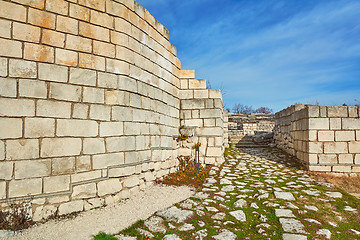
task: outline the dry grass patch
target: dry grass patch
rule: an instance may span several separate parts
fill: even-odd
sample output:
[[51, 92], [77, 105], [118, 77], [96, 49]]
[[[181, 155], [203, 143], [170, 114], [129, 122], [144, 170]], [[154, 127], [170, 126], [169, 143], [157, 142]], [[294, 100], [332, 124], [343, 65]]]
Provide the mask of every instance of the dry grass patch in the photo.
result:
[[352, 193], [356, 193], [360, 194], [360, 175], [355, 176], [351, 176], [346, 174], [323, 173], [313, 172], [308, 172], [309, 175], [317, 181], [325, 181], [332, 184], [337, 188], [344, 190], [345, 192]]

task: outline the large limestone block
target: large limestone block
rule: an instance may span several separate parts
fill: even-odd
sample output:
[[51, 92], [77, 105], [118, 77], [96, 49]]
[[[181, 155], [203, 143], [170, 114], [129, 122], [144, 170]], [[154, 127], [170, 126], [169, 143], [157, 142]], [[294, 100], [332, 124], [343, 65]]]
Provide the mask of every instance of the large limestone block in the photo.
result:
[[355, 131], [336, 131], [335, 134], [335, 141], [355, 141]]
[[88, 183], [90, 184], [86, 184], [75, 186], [73, 188], [72, 199], [82, 199], [91, 198], [96, 196], [96, 183]]
[[6, 182], [4, 182], [0, 181], [0, 199], [5, 199], [6, 197]]
[[28, 138], [52, 137], [54, 137], [55, 133], [55, 119], [45, 118], [25, 118], [25, 137]]
[[75, 157], [64, 157], [62, 158], [53, 158], [51, 159], [52, 169], [52, 175], [67, 174], [74, 173], [75, 171]]
[[132, 176], [125, 179], [123, 183], [124, 187], [129, 188], [135, 187], [135, 186], [139, 185], [139, 178], [136, 174], [136, 176]]
[[101, 178], [101, 170], [94, 170], [96, 171], [92, 171], [86, 172], [78, 173], [71, 175], [71, 182], [74, 183], [85, 181], [92, 180], [96, 179]]
[[19, 117], [34, 116], [35, 114], [35, 102], [32, 100], [17, 99], [13, 99], [1, 98], [0, 101], [0, 116], [15, 117]]
[[[16, 57], [21, 58], [22, 56], [22, 43], [19, 41], [8, 40], [6, 39], [1, 38], [0, 40], [0, 44], [2, 47], [0, 50], [0, 56], [11, 57]], [[17, 70], [13, 69], [12, 70], [11, 75], [15, 77], [19, 74], [18, 73]], [[32, 73], [34, 72], [30, 71], [28, 71]], [[13, 67], [16, 68], [18, 67]]]
[[96, 105], [92, 104], [90, 107], [90, 119], [106, 121], [110, 121], [110, 119], [111, 107], [109, 106], [100, 105]]
[[70, 176], [68, 175], [64, 175], [60, 176], [44, 177], [44, 193], [52, 193], [65, 191], [69, 191], [70, 187]]
[[93, 168], [96, 169], [101, 169], [106, 168], [110, 166], [114, 166], [124, 164], [124, 153], [120, 152], [122, 153], [110, 153], [98, 155], [94, 155], [93, 158]]
[[96, 86], [96, 71], [84, 69], [76, 68], [71, 68], [70, 71], [70, 77], [69, 82], [72, 83], [82, 85], [92, 86]]
[[102, 181], [97, 184], [98, 194], [100, 196], [104, 196], [109, 194], [113, 194], [118, 192], [122, 189], [122, 185], [119, 179], [111, 179], [103, 181]]
[[319, 142], [309, 142], [309, 153], [323, 153], [323, 143]]
[[135, 144], [135, 137], [131, 136], [127, 136], [125, 137], [112, 137], [106, 138], [106, 147], [108, 152], [129, 151], [135, 150], [136, 145]]
[[100, 137], [121, 136], [123, 135], [123, 123], [121, 122], [103, 122], [101, 123], [100, 124]]
[[205, 110], [200, 110], [200, 118], [221, 118], [222, 116], [222, 111], [219, 109], [203, 109]]
[[128, 107], [119, 106], [116, 106], [112, 107], [112, 120], [115, 121], [133, 121], [133, 109]]
[[18, 140], [10, 140], [6, 141], [6, 159], [9, 160], [28, 159], [32, 159], [39, 158], [39, 140], [37, 139], [22, 139]]
[[99, 72], [98, 75], [98, 86], [104, 88], [117, 89], [118, 85], [118, 76], [114, 74], [107, 73], [103, 73]]
[[[20, 60], [14, 59], [10, 59], [9, 62], [9, 75], [10, 77], [23, 78], [36, 78], [37, 76], [37, 66], [35, 62]], [[4, 47], [6, 46], [1, 45]]]
[[195, 70], [180, 70], [179, 73], [179, 78], [195, 78]]
[[80, 86], [76, 86], [72, 85], [55, 83], [51, 83], [50, 86], [50, 98], [58, 100], [62, 100], [69, 101], [79, 102], [81, 99], [82, 88]]
[[88, 117], [89, 110], [89, 106], [84, 104], [74, 104], [73, 109], [72, 117], [78, 119], [87, 119]]
[[27, 8], [18, 4], [11, 3], [9, 2], [1, 1], [0, 4], [0, 16], [7, 19], [18, 20], [16, 21], [26, 22], [26, 18]]
[[105, 143], [104, 139], [100, 138], [85, 138], [83, 144], [83, 153], [86, 154], [92, 154], [105, 153]]
[[327, 107], [327, 111], [328, 117], [348, 117], [348, 107], [344, 106], [329, 106], [331, 107]]
[[345, 118], [343, 119], [342, 120], [342, 129], [347, 130], [359, 130], [360, 128], [360, 118]]
[[[7, 97], [16, 97], [17, 95], [17, 82], [15, 79], [5, 78], [0, 78], [0, 96]], [[2, 70], [3, 72], [5, 68], [7, 73], [7, 68], [6, 64], [3, 64], [4, 60], [7, 60], [3, 58], [0, 58], [0, 76], [7, 75], [7, 74], [3, 73], [2, 75]]]
[[87, 171], [91, 169], [91, 161], [90, 156], [79, 156], [77, 157], [76, 158], [76, 169], [78, 172], [82, 172]]
[[41, 157], [52, 157], [69, 156], [80, 155], [81, 149], [81, 139], [79, 138], [59, 138], [61, 139], [53, 138], [46, 138], [42, 140], [41, 147]]
[[334, 131], [319, 131], [318, 134], [318, 140], [321, 141], [330, 141], [330, 142], [334, 141]]
[[5, 142], [4, 141], [0, 141], [0, 160], [4, 160], [5, 158]]
[[98, 124], [96, 121], [86, 120], [76, 120], [64, 119], [61, 119], [57, 120], [57, 136], [64, 136], [85, 137], [94, 137], [98, 135]]
[[58, 209], [58, 214], [60, 215], [64, 215], [69, 214], [75, 212], [83, 211], [84, 205], [84, 201], [82, 200], [77, 200], [75, 201], [69, 202], [61, 204]]
[[345, 142], [325, 142], [324, 145], [324, 153], [348, 153], [348, 144]]
[[39, 100], [37, 103], [37, 116], [45, 117], [64, 118], [70, 118], [71, 110], [71, 103], [63, 102], [59, 102], [44, 100]]
[[338, 159], [336, 154], [320, 154], [318, 155], [319, 159], [319, 163], [322, 164], [336, 164], [338, 163]]
[[317, 130], [328, 130], [329, 128], [329, 119], [327, 118], [310, 118], [309, 121], [309, 129], [312, 130], [312, 129]]
[[49, 205], [45, 206], [40, 206], [36, 208], [34, 213], [32, 217], [32, 220], [35, 221], [41, 221], [43, 219], [47, 219], [52, 216], [55, 215], [56, 211], [57, 211], [57, 207], [52, 205]]
[[114, 168], [109, 169], [109, 177], [118, 177], [129, 176], [135, 174], [136, 170], [136, 167], [134, 166], [128, 166], [130, 167]]
[[18, 179], [30, 178], [39, 177], [50, 176], [51, 172], [51, 160], [47, 159], [49, 160], [40, 160], [20, 161], [16, 161], [15, 164], [15, 178]]
[[[14, 118], [0, 118], [0, 139], [19, 138], [23, 137], [22, 136], [22, 133], [23, 123], [22, 119]], [[1, 109], [1, 104], [0, 107]], [[1, 156], [1, 152], [0, 154]]]
[[42, 179], [40, 178], [34, 178], [34, 179], [14, 180], [9, 182], [9, 197], [11, 198], [16, 197], [20, 197], [24, 196], [31, 195], [41, 194], [42, 190]]
[[83, 101], [85, 102], [92, 103], [96, 103], [103, 104], [104, 102], [105, 97], [104, 96], [104, 91], [103, 89], [93, 88], [85, 87], [83, 93]]
[[207, 156], [222, 156], [223, 154], [222, 148], [220, 147], [208, 147], [207, 150]]
[[39, 79], [44, 80], [56, 82], [67, 82], [68, 78], [68, 67], [51, 64], [39, 63]]
[[13, 162], [4, 161], [6, 162], [1, 161], [0, 164], [0, 180], [11, 180], [13, 171]]
[[349, 142], [349, 152], [351, 153], [355, 153], [359, 154], [360, 152], [360, 141], [351, 141], [353, 142]]

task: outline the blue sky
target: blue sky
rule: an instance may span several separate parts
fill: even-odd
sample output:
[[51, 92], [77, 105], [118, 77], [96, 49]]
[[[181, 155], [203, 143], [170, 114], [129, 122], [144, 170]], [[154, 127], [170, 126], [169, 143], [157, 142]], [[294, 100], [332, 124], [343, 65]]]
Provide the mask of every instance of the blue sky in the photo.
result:
[[224, 105], [231, 109], [237, 103], [257, 107], [266, 106], [278, 111], [295, 103], [313, 104], [317, 101], [322, 105], [360, 104], [360, 0], [216, 0], [137, 0], [158, 20], [170, 30], [170, 40], [177, 48], [178, 56], [182, 63], [182, 69], [196, 69], [196, 78], [210, 81], [212, 88], [223, 90]]

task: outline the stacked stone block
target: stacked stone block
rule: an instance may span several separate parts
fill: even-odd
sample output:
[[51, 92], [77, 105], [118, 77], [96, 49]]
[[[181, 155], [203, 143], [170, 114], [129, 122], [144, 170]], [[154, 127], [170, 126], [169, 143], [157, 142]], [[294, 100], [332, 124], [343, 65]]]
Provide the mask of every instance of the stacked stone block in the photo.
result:
[[294, 105], [276, 114], [276, 124], [275, 137], [277, 145], [291, 154], [296, 156], [308, 166], [309, 170], [315, 171], [357, 173], [360, 172], [360, 128], [359, 107], [355, 106], [328, 106]]
[[[176, 56], [176, 49], [169, 41], [169, 31], [146, 10], [134, 0], [100, 1], [74, 0], [0, 0], [0, 204], [23, 199], [32, 199], [32, 210], [35, 221], [56, 213], [63, 214], [97, 207], [132, 195], [149, 185], [157, 178], [176, 170], [178, 150], [174, 137], [179, 133], [181, 103], [180, 61]], [[221, 102], [214, 103], [202, 111], [198, 110], [199, 117], [210, 119], [211, 106], [216, 109]], [[204, 96], [221, 99], [221, 92], [196, 92], [196, 97]], [[207, 125], [216, 125], [215, 120], [208, 121]], [[205, 154], [215, 156], [211, 151]]]
[[210, 90], [206, 88], [206, 80], [201, 80], [195, 79], [195, 71], [189, 70], [180, 70], [180, 80], [181, 88], [180, 92], [181, 106], [180, 116], [181, 122], [181, 126], [184, 126], [188, 130], [186, 134], [190, 136], [191, 138], [185, 146], [180, 151], [181, 155], [193, 156], [194, 152], [192, 146], [197, 143], [201, 143], [200, 150], [200, 162], [207, 164], [221, 164], [224, 160], [223, 156], [224, 148], [224, 132], [226, 131], [227, 125], [224, 126], [224, 114], [222, 98], [220, 90]]

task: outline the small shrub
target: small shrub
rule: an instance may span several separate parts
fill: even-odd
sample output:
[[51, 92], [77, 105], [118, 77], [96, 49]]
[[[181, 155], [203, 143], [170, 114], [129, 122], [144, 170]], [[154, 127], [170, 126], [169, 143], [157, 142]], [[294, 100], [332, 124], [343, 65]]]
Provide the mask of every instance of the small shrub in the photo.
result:
[[23, 201], [19, 203], [10, 203], [8, 209], [0, 210], [0, 229], [17, 231], [18, 230], [26, 229], [35, 223], [30, 219], [30, 217], [28, 211], [28, 209], [30, 205], [30, 203], [26, 201]]
[[201, 186], [209, 175], [209, 170], [210, 172], [211, 166], [209, 165], [205, 166], [205, 167], [199, 164], [199, 170], [197, 174], [195, 174], [195, 167], [190, 156], [184, 156], [180, 155], [182, 156], [178, 156], [179, 164], [178, 171], [174, 173], [170, 174], [166, 176], [161, 180], [160, 179], [156, 180], [156, 183], [161, 183], [167, 185], [174, 185], [178, 186], [183, 185], [188, 185], [197, 188]]
[[111, 235], [109, 235], [105, 233], [102, 232], [98, 234], [99, 235], [94, 236], [94, 240], [117, 240], [119, 239]]

